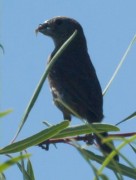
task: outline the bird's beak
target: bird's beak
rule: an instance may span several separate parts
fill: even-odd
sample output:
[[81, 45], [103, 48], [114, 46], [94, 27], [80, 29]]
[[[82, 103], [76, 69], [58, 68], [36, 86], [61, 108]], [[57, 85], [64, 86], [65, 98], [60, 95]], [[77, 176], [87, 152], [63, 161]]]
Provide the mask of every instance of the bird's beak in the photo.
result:
[[38, 27], [35, 31], [35, 32], [37, 36], [38, 32], [40, 32], [46, 35], [47, 35], [50, 29], [50, 27], [47, 21], [45, 23], [41, 24], [40, 23]]
[[43, 29], [43, 24], [39, 24], [38, 28], [35, 30], [36, 36], [38, 33], [39, 32]]

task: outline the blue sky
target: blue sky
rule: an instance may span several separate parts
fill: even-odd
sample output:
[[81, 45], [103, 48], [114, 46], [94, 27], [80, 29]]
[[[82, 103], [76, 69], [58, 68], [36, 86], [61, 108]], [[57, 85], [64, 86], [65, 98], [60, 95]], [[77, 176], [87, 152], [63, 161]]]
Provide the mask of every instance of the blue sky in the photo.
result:
[[[91, 0], [82, 1], [72, 0], [67, 1], [61, 0], [56, 0], [22, 1], [12, 0], [11, 2], [3, 1], [1, 17], [2, 21], [1, 38], [0, 43], [4, 46], [5, 54], [1, 52], [0, 69], [0, 78], [1, 82], [0, 97], [0, 106], [1, 110], [12, 108], [13, 112], [5, 118], [1, 120], [0, 134], [1, 146], [7, 145], [14, 135], [16, 131], [24, 111], [37, 84], [46, 66], [48, 55], [52, 52], [54, 45], [51, 39], [40, 34], [36, 36], [34, 31], [40, 23], [55, 16], [61, 15], [71, 17], [79, 21], [83, 28], [87, 40], [89, 53], [98, 75], [103, 90], [104, 89], [130, 42], [136, 32], [136, 25], [135, 21], [136, 13], [136, 0], [105, 1]], [[60, 144], [56, 150], [53, 145], [47, 153], [37, 147], [29, 148], [28, 152], [32, 153], [32, 162], [34, 166], [36, 180], [48, 179], [49, 180], [57, 179], [61, 180], [76, 179], [80, 180], [84, 179], [88, 180], [92, 178], [92, 173], [88, 165], [73, 147], [68, 145]], [[104, 112], [105, 118], [102, 122], [114, 124], [121, 120], [136, 110], [135, 94], [136, 90], [136, 85], [135, 80], [136, 74], [135, 70], [136, 64], [136, 45], [134, 45], [127, 57], [127, 58], [119, 73], [104, 98]], [[63, 120], [61, 112], [53, 105], [47, 81], [45, 84], [35, 105], [25, 125], [18, 138], [18, 140], [25, 138], [45, 128], [42, 122], [47, 121], [50, 123], [55, 124]], [[21, 174], [15, 165], [11, 169], [6, 171], [7, 179], [11, 180], [15, 178], [21, 180], [22, 178]], [[121, 133], [126, 132], [131, 132], [136, 131], [135, 120], [120, 125]], [[130, 160], [133, 160], [134, 155], [128, 146], [121, 151], [125, 154], [130, 151]], [[100, 152], [94, 147], [89, 147], [97, 153]], [[74, 118], [72, 124], [81, 122]], [[107, 170], [104, 171], [111, 176], [111, 172]], [[1, 156], [1, 161], [4, 159]], [[11, 177], [12, 172], [13, 178]]]

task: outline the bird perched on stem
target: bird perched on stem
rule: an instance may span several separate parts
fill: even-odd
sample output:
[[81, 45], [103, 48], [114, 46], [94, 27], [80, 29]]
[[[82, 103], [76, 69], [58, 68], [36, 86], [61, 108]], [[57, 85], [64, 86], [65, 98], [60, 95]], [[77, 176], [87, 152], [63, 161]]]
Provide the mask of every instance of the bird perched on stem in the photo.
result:
[[[48, 36], [52, 38], [54, 42], [55, 46], [54, 51], [50, 54], [49, 62], [54, 55], [59, 49], [62, 45], [72, 34], [77, 29], [77, 33], [75, 37], [72, 41], [68, 46], [58, 58], [51, 69], [48, 75], [49, 82], [53, 97], [53, 99], [57, 107], [62, 111], [64, 119], [71, 120], [71, 116], [74, 114], [56, 100], [59, 99], [67, 105], [82, 118], [86, 120], [88, 123], [101, 122], [103, 118], [103, 100], [101, 87], [97, 77], [97, 75], [88, 53], [86, 40], [84, 34], [83, 30], [80, 24], [76, 20], [66, 17], [59, 16], [46, 21], [42, 24], [40, 24], [36, 31]], [[103, 153], [110, 153], [113, 149], [107, 144], [102, 144], [102, 137], [106, 137], [109, 135], [106, 133], [101, 133], [100, 136], [95, 134], [95, 139]], [[117, 155], [113, 158], [118, 161], [118, 157]]]

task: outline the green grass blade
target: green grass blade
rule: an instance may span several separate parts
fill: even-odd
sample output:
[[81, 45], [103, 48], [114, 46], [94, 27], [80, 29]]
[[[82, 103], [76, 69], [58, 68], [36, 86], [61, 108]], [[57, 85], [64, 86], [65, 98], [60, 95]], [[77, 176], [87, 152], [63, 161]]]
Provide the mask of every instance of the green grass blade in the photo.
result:
[[69, 121], [64, 121], [58, 124], [48, 128], [32, 136], [30, 136], [30, 137], [20, 141], [16, 142], [5, 147], [1, 149], [0, 150], [0, 154], [14, 153], [19, 152], [25, 150], [25, 149], [38, 144], [52, 137], [67, 127], [68, 127], [69, 123]]
[[77, 30], [75, 30], [75, 31], [68, 39], [60, 48], [53, 57], [50, 62], [47, 66], [46, 70], [42, 76], [40, 81], [33, 94], [30, 100], [30, 102], [29, 102], [24, 114], [20, 125], [15, 136], [12, 141], [13, 142], [16, 138], [21, 130], [24, 124], [25, 123], [28, 116], [38, 97], [39, 94], [47, 76], [54, 63], [67, 47], [71, 42], [73, 40], [77, 33]]
[[[100, 175], [101, 174], [104, 168], [108, 166], [108, 165], [116, 154], [116, 151], [115, 150], [111, 152], [104, 161], [102, 165], [98, 171]], [[134, 142], [132, 141], [136, 140], [136, 135], [132, 136], [131, 138], [123, 140], [125, 141], [123, 142], [116, 148], [117, 152], [119, 152], [123, 147], [129, 143]], [[134, 167], [131, 163], [130, 164], [128, 160], [127, 162], [133, 167]], [[136, 174], [136, 168], [134, 169], [135, 173]], [[135, 174], [135, 178], [136, 176]], [[126, 158], [125, 159], [126, 161]]]
[[23, 155], [12, 158], [4, 163], [0, 164], [0, 174], [2, 172], [11, 166], [15, 164], [22, 159], [30, 157], [30, 155], [28, 154], [24, 154], [26, 155]]
[[31, 161], [28, 159], [27, 166], [27, 172], [31, 179], [31, 180], [35, 180], [34, 173]]
[[0, 180], [6, 180], [6, 175], [5, 177], [4, 173], [0, 173]]
[[1, 118], [11, 113], [13, 111], [10, 109], [7, 110], [2, 112], [0, 112], [0, 118]]
[[81, 146], [82, 145], [80, 145], [76, 143], [75, 146], [75, 147], [80, 154], [85, 160], [89, 165], [93, 171], [94, 174], [96, 178], [96, 180], [99, 180], [99, 178], [97, 174], [97, 169], [90, 160], [90, 159], [87, 154], [86, 154], [84, 150]]
[[3, 54], [5, 53], [4, 48], [1, 43], [0, 46], [1, 50], [2, 48]]
[[93, 133], [97, 131], [97, 133], [103, 132], [116, 131], [120, 131], [118, 130], [120, 129], [115, 126], [107, 124], [94, 123], [94, 124], [79, 125], [75, 126], [69, 127], [63, 130], [58, 134], [52, 137], [55, 139], [59, 138], [63, 138], [72, 136], [76, 136], [85, 134], [89, 134]]
[[[26, 180], [31, 180], [30, 176], [29, 175], [25, 169], [23, 164], [22, 166], [22, 163], [17, 162], [16, 164], [21, 172], [23, 176], [23, 179]], [[13, 157], [11, 155], [7, 154], [7, 155], [11, 160]], [[21, 151], [20, 155], [22, 153]]]
[[136, 40], [136, 35], [135, 35], [129, 45], [127, 49], [120, 62], [117, 67], [110, 80], [105, 88], [103, 92], [103, 95], [105, 95], [111, 84], [115, 78], [117, 74], [119, 71], [119, 70], [124, 62], [126, 58], [126, 56], [127, 56], [129, 52], [132, 47], [133, 43], [134, 44]]
[[[132, 168], [131, 168], [120, 163], [115, 163], [118, 165], [119, 169], [116, 168], [115, 164], [110, 162], [111, 163], [107, 164], [106, 168], [110, 169], [119, 173], [121, 172], [122, 175], [125, 176], [129, 177], [133, 179], [136, 179], [136, 169]], [[100, 164], [103, 164], [104, 160], [105, 162], [105, 157], [104, 157], [97, 155], [90, 151], [82, 148], [82, 153], [85, 153], [86, 157], [87, 155], [89, 159], [95, 161]], [[101, 174], [100, 171], [99, 174]]]
[[116, 126], [126, 121], [131, 120], [131, 119], [136, 117], [136, 112], [133, 112], [132, 114], [122, 120], [116, 124]]

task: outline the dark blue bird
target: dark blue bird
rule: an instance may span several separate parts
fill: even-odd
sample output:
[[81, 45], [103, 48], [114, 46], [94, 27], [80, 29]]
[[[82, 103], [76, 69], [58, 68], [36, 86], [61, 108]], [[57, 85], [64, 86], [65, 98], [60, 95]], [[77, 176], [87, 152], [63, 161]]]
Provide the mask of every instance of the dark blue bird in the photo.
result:
[[[55, 48], [50, 57], [49, 62], [53, 56], [61, 46], [72, 34], [77, 29], [77, 34], [73, 40], [56, 61], [48, 75], [49, 82], [53, 97], [53, 99], [56, 105], [62, 112], [65, 119], [71, 120], [71, 115], [75, 115], [56, 100], [59, 99], [75, 111], [81, 118], [85, 119], [88, 123], [101, 122], [103, 118], [103, 100], [101, 87], [95, 70], [88, 53], [86, 40], [84, 34], [83, 30], [81, 26], [78, 22], [73, 19], [66, 17], [55, 17], [39, 25], [35, 32], [40, 32], [45, 35], [49, 36], [54, 40]], [[109, 146], [101, 143], [101, 138], [95, 135], [97, 143], [98, 143], [103, 153], [109, 153], [113, 150]], [[105, 133], [101, 133], [101, 137], [105, 137], [109, 134]], [[118, 156], [115, 156], [114, 159], [118, 161]]]

